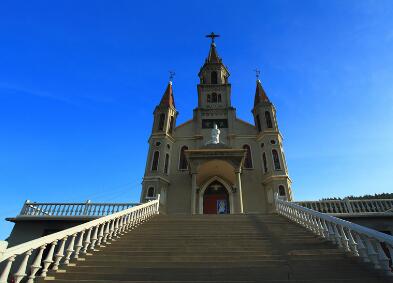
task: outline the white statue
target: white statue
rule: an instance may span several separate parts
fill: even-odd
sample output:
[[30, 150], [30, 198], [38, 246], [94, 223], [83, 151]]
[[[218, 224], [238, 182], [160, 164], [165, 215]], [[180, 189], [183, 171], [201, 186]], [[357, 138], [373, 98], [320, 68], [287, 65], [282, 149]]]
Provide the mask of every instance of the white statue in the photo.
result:
[[220, 131], [218, 128], [217, 124], [214, 124], [214, 126], [212, 130], [211, 131], [211, 140], [206, 144], [218, 144], [220, 143], [219, 139]]

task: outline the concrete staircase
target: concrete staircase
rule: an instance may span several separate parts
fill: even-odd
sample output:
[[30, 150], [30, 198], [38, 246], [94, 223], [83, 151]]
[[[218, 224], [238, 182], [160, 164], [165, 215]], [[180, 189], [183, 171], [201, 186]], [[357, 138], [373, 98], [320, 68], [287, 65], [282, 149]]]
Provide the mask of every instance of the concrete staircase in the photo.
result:
[[208, 282], [212, 283], [223, 282], [293, 282], [334, 282], [363, 283], [392, 282], [388, 278], [381, 275], [376, 271], [348, 256], [331, 244], [319, 239], [303, 228], [278, 215], [211, 215], [189, 216], [167, 216], [159, 215], [133, 230], [100, 251], [73, 262], [75, 265], [50, 274], [45, 280], [54, 280], [58, 282], [103, 282], [107, 283], [118, 282]]

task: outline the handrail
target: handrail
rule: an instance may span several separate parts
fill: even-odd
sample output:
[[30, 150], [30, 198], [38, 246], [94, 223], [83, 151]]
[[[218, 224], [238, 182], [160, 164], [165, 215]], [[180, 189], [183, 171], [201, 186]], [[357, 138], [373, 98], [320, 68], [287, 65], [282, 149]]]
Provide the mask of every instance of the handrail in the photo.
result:
[[281, 200], [276, 197], [275, 199], [276, 211], [280, 214], [301, 225], [319, 236], [332, 242], [354, 256], [361, 257], [363, 261], [372, 263], [375, 268], [383, 270], [387, 275], [393, 275], [391, 260], [393, 256], [393, 236], [388, 235], [366, 227], [326, 214], [304, 207], [296, 203]]
[[[18, 283], [27, 275], [26, 271], [28, 264], [30, 267], [30, 275], [27, 282], [33, 283], [39, 269], [43, 268], [39, 277], [46, 277], [49, 269], [53, 270], [57, 270], [61, 264], [69, 265], [71, 259], [77, 259], [80, 254], [86, 254], [89, 252], [93, 252], [96, 246], [102, 246], [115, 238], [118, 238], [125, 233], [154, 215], [159, 213], [159, 194], [157, 199], [116, 213], [93, 220], [28, 242], [6, 249], [0, 259], [0, 262], [6, 261], [5, 266], [0, 276], [0, 283], [7, 283], [11, 268], [13, 263], [18, 256], [22, 256], [21, 261], [17, 270], [14, 274], [14, 281]], [[49, 249], [42, 265], [41, 262], [45, 249]], [[33, 263], [28, 261], [33, 252], [35, 257]]]
[[299, 201], [295, 203], [307, 208], [321, 212], [326, 213], [348, 213], [352, 214], [365, 213], [383, 213], [391, 211], [393, 208], [393, 199], [348, 199], [347, 198], [340, 200], [332, 200], [310, 201]]
[[89, 200], [83, 203], [45, 203], [31, 202], [27, 200], [23, 206], [20, 213], [17, 217], [24, 216], [45, 216], [49, 217], [66, 216], [104, 216], [112, 214], [134, 206], [139, 204], [137, 203], [91, 203]]

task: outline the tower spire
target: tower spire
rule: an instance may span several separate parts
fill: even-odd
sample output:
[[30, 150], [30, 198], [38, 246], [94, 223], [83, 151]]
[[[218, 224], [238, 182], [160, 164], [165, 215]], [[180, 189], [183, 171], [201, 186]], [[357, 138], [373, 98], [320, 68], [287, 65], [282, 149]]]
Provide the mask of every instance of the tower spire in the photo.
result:
[[271, 103], [264, 90], [262, 86], [261, 82], [259, 78], [260, 74], [260, 71], [257, 69], [255, 69], [257, 81], [256, 82], [256, 87], [254, 103], [254, 107], [258, 105], [260, 103]]
[[173, 94], [172, 81], [174, 74], [174, 72], [171, 72], [170, 79], [168, 83], [167, 87], [164, 93], [160, 102], [159, 106], [171, 107], [175, 108], [175, 103]]
[[210, 34], [206, 35], [207, 38], [211, 38], [211, 43], [209, 52], [206, 62], [211, 63], [221, 63], [221, 59], [218, 55], [216, 48], [215, 39], [216, 37], [220, 37], [220, 35], [216, 34], [213, 32]]

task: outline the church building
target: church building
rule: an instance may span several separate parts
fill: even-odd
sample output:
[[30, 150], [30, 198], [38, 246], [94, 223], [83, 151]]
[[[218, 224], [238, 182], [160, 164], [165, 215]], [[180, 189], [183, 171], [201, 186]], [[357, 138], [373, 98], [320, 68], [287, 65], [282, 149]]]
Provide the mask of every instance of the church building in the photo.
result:
[[[177, 126], [176, 121], [178, 113], [175, 103], [173, 82], [169, 81], [161, 100], [154, 110], [154, 118], [141, 194], [141, 202], [145, 202], [156, 198], [160, 194], [160, 209], [167, 214], [227, 214], [250, 213], [268, 213], [273, 211], [274, 195], [287, 200], [292, 200], [291, 181], [289, 177], [283, 149], [283, 139], [278, 127], [275, 107], [266, 94], [257, 75], [256, 87], [252, 112], [254, 125], [239, 119], [231, 102], [231, 88], [229, 71], [218, 54], [214, 39], [218, 36], [213, 33], [208, 36], [212, 40], [208, 55], [198, 74], [197, 97], [198, 105], [193, 111], [193, 118]], [[252, 100], [252, 93], [248, 98]]]

